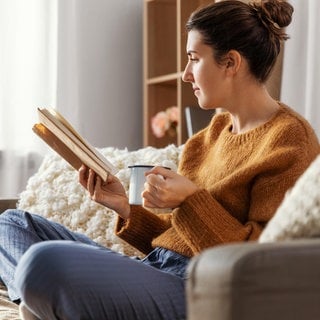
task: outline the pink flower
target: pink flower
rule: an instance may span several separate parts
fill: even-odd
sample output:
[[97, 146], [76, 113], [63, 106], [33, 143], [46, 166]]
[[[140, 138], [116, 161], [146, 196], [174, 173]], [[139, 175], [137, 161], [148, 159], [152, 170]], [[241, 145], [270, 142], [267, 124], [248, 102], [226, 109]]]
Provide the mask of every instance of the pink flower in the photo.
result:
[[159, 112], [152, 118], [151, 125], [154, 135], [159, 138], [163, 137], [170, 126], [170, 123], [168, 118], [166, 112], [162, 111], [160, 112]]
[[156, 114], [151, 120], [151, 126], [153, 133], [156, 137], [161, 138], [165, 136], [166, 132], [170, 129], [176, 128], [178, 121], [178, 108], [175, 106], [171, 106], [173, 107], [168, 107], [165, 111], [161, 111]]

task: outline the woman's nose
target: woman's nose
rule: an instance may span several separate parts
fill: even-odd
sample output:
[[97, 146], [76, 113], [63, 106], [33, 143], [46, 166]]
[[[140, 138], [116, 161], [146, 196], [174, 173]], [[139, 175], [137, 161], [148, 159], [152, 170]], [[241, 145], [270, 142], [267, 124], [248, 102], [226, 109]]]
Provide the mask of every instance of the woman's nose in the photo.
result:
[[185, 82], [191, 82], [193, 81], [193, 77], [192, 74], [189, 69], [188, 64], [187, 64], [183, 72], [182, 76], [182, 80]]

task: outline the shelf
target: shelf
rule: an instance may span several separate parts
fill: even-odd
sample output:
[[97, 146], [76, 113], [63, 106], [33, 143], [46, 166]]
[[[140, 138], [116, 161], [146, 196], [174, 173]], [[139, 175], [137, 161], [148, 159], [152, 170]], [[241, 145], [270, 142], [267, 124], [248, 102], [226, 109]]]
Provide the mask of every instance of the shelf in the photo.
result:
[[[143, 66], [144, 70], [143, 75], [143, 118], [144, 146], [163, 147], [170, 143], [178, 145], [185, 143], [188, 137], [187, 127], [185, 113], [186, 107], [199, 108], [198, 103], [193, 91], [190, 83], [184, 83], [181, 78], [187, 61], [186, 46], [187, 38], [187, 34], [185, 30], [185, 25], [191, 13], [198, 8], [213, 2], [212, 0], [144, 0], [143, 44]], [[151, 128], [151, 119], [157, 113], [171, 106], [177, 106], [179, 111], [179, 123], [176, 137], [169, 136], [162, 138], [156, 138], [153, 134]], [[278, 68], [277, 65], [267, 84], [267, 87], [274, 98], [278, 98], [280, 85], [279, 80], [281, 77], [281, 63]]]
[[[213, 1], [207, 0], [144, 0], [143, 47], [143, 53], [144, 57], [143, 88], [144, 92], [143, 104], [144, 146], [164, 147], [172, 143], [178, 145], [184, 144], [188, 137], [185, 116], [185, 107], [199, 107], [190, 83], [184, 83], [181, 78], [187, 61], [186, 48], [186, 39], [185, 24], [190, 15], [196, 8]], [[179, 111], [179, 123], [176, 136], [168, 135], [162, 138], [155, 137], [151, 128], [151, 120], [158, 112], [163, 111], [172, 106], [177, 106]]]
[[149, 120], [145, 124], [145, 135], [144, 139], [147, 145], [150, 145], [160, 147], [164, 147], [169, 144], [173, 143], [176, 144], [177, 136], [167, 136], [163, 138], [159, 138], [154, 135], [152, 131], [151, 124], [151, 119], [160, 111], [165, 111], [169, 107], [173, 106], [177, 106], [177, 94], [176, 96], [177, 88], [177, 80], [173, 79], [165, 82], [150, 84], [147, 86], [148, 94], [148, 99], [147, 104], [149, 107], [146, 111], [145, 117]]
[[176, 73], [177, 59], [177, 35], [176, 31], [177, 19], [176, 14], [177, 6], [175, 0], [155, 0], [146, 2], [145, 23], [148, 31], [146, 40], [148, 49], [148, 56], [147, 77], [151, 78], [173, 73]]
[[146, 80], [147, 84], [155, 84], [169, 81], [179, 79], [177, 78], [181, 77], [182, 73], [172, 73], [174, 74], [170, 74], [153, 78], [149, 79]]

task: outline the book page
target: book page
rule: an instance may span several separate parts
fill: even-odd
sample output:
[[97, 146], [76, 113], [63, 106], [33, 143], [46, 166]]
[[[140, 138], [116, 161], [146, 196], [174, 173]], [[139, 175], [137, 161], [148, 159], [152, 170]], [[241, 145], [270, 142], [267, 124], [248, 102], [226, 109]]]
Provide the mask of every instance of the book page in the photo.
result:
[[49, 108], [45, 110], [47, 110], [59, 121], [73, 134], [84, 144], [88, 144], [86, 142], [67, 120], [56, 110], [52, 108]]
[[[53, 129], [52, 124], [57, 127], [67, 135], [75, 143], [94, 160], [100, 163], [101, 166], [105, 167], [105, 169], [110, 171], [110, 173], [115, 174], [117, 170], [98, 150], [94, 148], [82, 137], [80, 135], [64, 117], [59, 113], [55, 110], [53, 114], [50, 110], [45, 108], [41, 109], [38, 108], [40, 121], [41, 120], [45, 125], [49, 126], [49, 129]], [[57, 113], [58, 117], [55, 116]], [[62, 122], [59, 120], [62, 119]], [[49, 120], [50, 122], [46, 121]]]
[[40, 122], [54, 135], [56, 135], [60, 141], [70, 148], [73, 153], [77, 154], [81, 158], [82, 153], [85, 158], [85, 164], [91, 167], [88, 162], [90, 162], [88, 158], [90, 158], [92, 163], [96, 163], [95, 168], [97, 173], [97, 165], [103, 168], [103, 170], [107, 171], [113, 174], [117, 173], [117, 169], [96, 149], [89, 144], [73, 127], [60, 113], [53, 109], [38, 108], [38, 113]]
[[105, 158], [101, 152], [95, 148], [92, 147], [73, 127], [57, 110], [53, 109], [50, 108], [49, 111], [50, 112], [75, 136], [83, 143], [83, 145], [93, 152], [102, 162], [107, 162], [108, 165], [111, 169], [111, 173], [116, 173], [116, 171], [117, 171], [109, 161]]

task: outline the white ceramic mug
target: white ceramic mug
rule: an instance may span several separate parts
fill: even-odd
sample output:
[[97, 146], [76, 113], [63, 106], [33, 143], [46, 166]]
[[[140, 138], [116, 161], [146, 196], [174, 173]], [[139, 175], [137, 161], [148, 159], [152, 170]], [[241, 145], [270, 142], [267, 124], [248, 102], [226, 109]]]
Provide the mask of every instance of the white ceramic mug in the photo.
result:
[[142, 205], [142, 200], [141, 193], [143, 192], [144, 188], [144, 184], [146, 180], [145, 178], [146, 178], [144, 174], [145, 172], [150, 170], [155, 166], [149, 165], [132, 165], [128, 167], [131, 169], [130, 181], [129, 190], [129, 204], [136, 205]]

